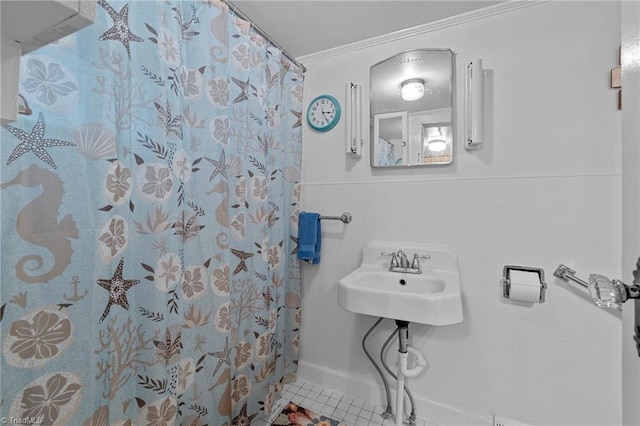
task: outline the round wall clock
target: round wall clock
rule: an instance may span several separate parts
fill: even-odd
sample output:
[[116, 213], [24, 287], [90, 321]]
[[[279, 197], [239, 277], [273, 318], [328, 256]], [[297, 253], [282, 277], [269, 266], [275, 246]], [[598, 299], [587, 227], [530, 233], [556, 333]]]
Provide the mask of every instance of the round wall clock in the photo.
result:
[[320, 95], [311, 101], [307, 110], [307, 121], [310, 127], [315, 130], [321, 132], [325, 132], [331, 130], [339, 121], [341, 114], [341, 108], [337, 99], [330, 95]]

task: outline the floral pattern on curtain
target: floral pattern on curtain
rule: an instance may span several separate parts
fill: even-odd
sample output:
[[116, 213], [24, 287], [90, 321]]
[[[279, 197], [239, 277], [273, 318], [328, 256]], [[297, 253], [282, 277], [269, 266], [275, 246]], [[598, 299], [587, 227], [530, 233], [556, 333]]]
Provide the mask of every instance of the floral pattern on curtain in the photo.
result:
[[296, 371], [300, 317], [300, 270], [295, 256], [300, 185], [303, 73], [220, 1], [98, 1], [96, 22], [80, 32], [23, 57], [20, 89], [34, 113], [2, 129], [0, 198], [2, 210], [1, 363], [0, 417], [40, 419], [47, 425], [248, 425], [271, 405], [285, 379]]

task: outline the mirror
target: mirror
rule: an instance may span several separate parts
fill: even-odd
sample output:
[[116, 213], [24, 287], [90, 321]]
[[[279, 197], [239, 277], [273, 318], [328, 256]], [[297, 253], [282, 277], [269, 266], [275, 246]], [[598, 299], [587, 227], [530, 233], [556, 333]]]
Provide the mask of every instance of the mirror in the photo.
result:
[[454, 126], [453, 119], [453, 89], [454, 55], [450, 49], [419, 49], [404, 52], [373, 65], [370, 69], [371, 166], [376, 168], [438, 165], [449, 164], [453, 161]]

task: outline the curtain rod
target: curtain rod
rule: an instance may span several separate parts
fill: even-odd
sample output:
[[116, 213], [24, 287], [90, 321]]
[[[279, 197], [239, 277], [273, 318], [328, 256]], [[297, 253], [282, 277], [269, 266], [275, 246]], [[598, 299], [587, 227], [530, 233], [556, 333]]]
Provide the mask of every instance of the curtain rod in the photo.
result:
[[229, 6], [232, 12], [240, 18], [249, 22], [256, 32], [257, 32], [262, 36], [267, 39], [268, 42], [280, 50], [281, 50], [284, 55], [296, 65], [301, 68], [303, 73], [307, 72], [306, 71], [306, 67], [298, 61], [288, 52], [279, 44], [275, 41], [263, 30], [257, 25], [243, 12], [230, 0], [220, 0]]

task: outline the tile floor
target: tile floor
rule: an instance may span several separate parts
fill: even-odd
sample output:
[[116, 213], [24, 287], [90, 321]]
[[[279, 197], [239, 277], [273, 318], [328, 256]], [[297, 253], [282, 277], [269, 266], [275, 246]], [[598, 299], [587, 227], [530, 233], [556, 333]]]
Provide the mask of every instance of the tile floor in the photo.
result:
[[[394, 419], [383, 419], [380, 415], [384, 410], [384, 408], [363, 400], [351, 397], [342, 393], [313, 383], [299, 379], [294, 382], [284, 386], [280, 400], [275, 403], [271, 415], [254, 422], [255, 426], [270, 426], [270, 420], [274, 418], [289, 401], [294, 402], [312, 410], [316, 413], [330, 417], [335, 420], [342, 421], [344, 426], [376, 426], [380, 425], [389, 426], [394, 425]], [[436, 424], [419, 419], [416, 423], [417, 426], [436, 426]]]

